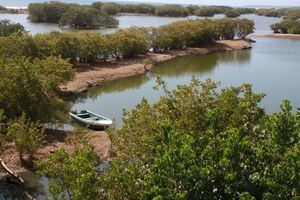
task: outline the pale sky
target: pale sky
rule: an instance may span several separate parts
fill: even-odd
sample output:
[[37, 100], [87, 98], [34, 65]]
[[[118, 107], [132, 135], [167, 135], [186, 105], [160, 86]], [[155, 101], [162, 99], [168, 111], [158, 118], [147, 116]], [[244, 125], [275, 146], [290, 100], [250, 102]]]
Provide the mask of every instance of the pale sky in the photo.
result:
[[240, 6], [253, 5], [257, 5], [264, 6], [262, 5], [269, 6], [300, 6], [300, 0], [184, 0], [186, 1], [178, 0], [117, 0], [120, 1], [129, 1], [144, 2], [163, 3], [171, 3], [190, 4], [210, 5], [221, 5]]

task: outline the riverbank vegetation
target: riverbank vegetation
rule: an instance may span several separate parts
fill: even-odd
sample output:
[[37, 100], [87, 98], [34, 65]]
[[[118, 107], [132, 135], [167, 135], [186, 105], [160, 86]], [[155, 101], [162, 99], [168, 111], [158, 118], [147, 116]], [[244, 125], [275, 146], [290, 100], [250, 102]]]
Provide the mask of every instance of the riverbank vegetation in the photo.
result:
[[[97, 15], [100, 14], [109, 17], [116, 15], [128, 14], [149, 15], [176, 17], [185, 17], [191, 15], [206, 17], [212, 17], [217, 14], [223, 14], [227, 17], [234, 18], [244, 14], [255, 14], [268, 17], [282, 17], [285, 19], [295, 20], [300, 18], [300, 8], [296, 7], [292, 8], [261, 8], [257, 9], [253, 8], [244, 8], [224, 6], [204, 6], [190, 5], [186, 6], [176, 5], [173, 4], [156, 6], [147, 4], [122, 4], [110, 2], [95, 2], [90, 5], [81, 5], [70, 3], [65, 3], [57, 1], [51, 1], [53, 2], [37, 3], [31, 3], [28, 8], [29, 18], [32, 22], [38, 22], [59, 23], [61, 17], [67, 12], [75, 8], [82, 12], [88, 8], [93, 10], [92, 14], [97, 10]], [[113, 18], [109, 18], [108, 23], [99, 23], [101, 24], [105, 24], [109, 27], [116, 26], [117, 24]], [[0, 8], [0, 12], [17, 12], [17, 10], [7, 9], [4, 7]], [[102, 28], [107, 26], [98, 26]], [[115, 23], [110, 24], [112, 21]], [[85, 28], [84, 26], [79, 28]]]
[[[249, 84], [222, 89], [214, 82], [210, 80], [202, 82], [194, 78], [189, 85], [181, 85], [172, 91], [168, 91], [166, 83], [159, 79], [157, 88], [165, 91], [165, 95], [157, 102], [151, 105], [144, 98], [134, 110], [124, 112], [122, 128], [109, 130], [112, 143], [110, 169], [95, 176], [93, 165], [94, 161], [87, 167], [92, 154], [85, 154], [86, 150], [68, 155], [64, 152], [58, 151], [36, 165], [40, 170], [49, 176], [55, 190], [50, 190], [54, 198], [67, 188], [74, 199], [80, 199], [80, 195], [87, 191], [102, 199], [178, 199], [293, 199], [299, 196], [300, 146], [299, 127], [300, 113], [291, 113], [292, 109], [288, 101], [283, 101], [280, 112], [268, 115], [258, 104], [265, 95], [253, 92]], [[69, 173], [60, 174], [65, 171]], [[78, 176], [73, 176], [78, 172]]]
[[0, 37], [4, 36], [8, 36], [14, 33], [18, 35], [22, 35], [26, 33], [25, 29], [21, 24], [17, 23], [12, 23], [8, 20], [0, 20]]
[[164, 16], [173, 17], [185, 17], [189, 15], [206, 16], [212, 16], [216, 14], [224, 14], [229, 17], [237, 17], [242, 14], [246, 14], [255, 13], [255, 9], [247, 8], [234, 8], [226, 6], [202, 6], [204, 7], [190, 5], [186, 7], [179, 5], [166, 5], [156, 6], [144, 4], [122, 4], [107, 2], [109, 3], [99, 2], [95, 2], [91, 5], [86, 5], [82, 6], [75, 4], [70, 4], [59, 2], [52, 2], [48, 3], [34, 3], [30, 4], [28, 8], [29, 14], [29, 19], [34, 22], [43, 22], [58, 23], [60, 19], [64, 14], [72, 9], [77, 8], [77, 10], [83, 9], [83, 10], [88, 8], [96, 10], [100, 13], [104, 14], [111, 16], [124, 13], [128, 13], [148, 15]]
[[227, 6], [205, 6], [201, 7], [198, 7], [194, 8], [193, 14], [197, 16], [208, 17], [212, 17], [217, 14], [223, 14], [227, 17], [231, 18], [235, 18], [238, 17], [243, 14], [250, 14], [255, 13], [255, 9], [249, 8], [234, 8]]
[[106, 13], [98, 10], [90, 6], [81, 5], [77, 4], [68, 4], [60, 2], [56, 2], [35, 3], [29, 4], [28, 8], [29, 14], [28, 19], [33, 22], [59, 23], [60, 26], [68, 26], [72, 28], [87, 29], [109, 28], [118, 26], [118, 21]]
[[300, 21], [296, 20], [283, 20], [282, 22], [276, 23], [271, 25], [270, 27], [273, 31], [274, 33], [293, 34], [300, 34]]
[[270, 9], [258, 9], [256, 12], [256, 14], [263, 16], [270, 17], [277, 17], [281, 18], [281, 17], [288, 20], [296, 20], [300, 18], [300, 8], [290, 8], [276, 9], [272, 8]]
[[13, 34], [6, 37], [0, 37], [0, 54], [6, 57], [19, 57], [24, 56], [33, 59], [37, 58], [44, 59], [50, 56], [59, 56], [64, 59], [69, 59], [72, 63], [81, 62], [91, 63], [100, 62], [104, 62], [110, 59], [132, 58], [150, 51], [157, 52], [163, 52], [172, 49], [182, 49], [188, 47], [198, 47], [216, 40], [223, 39], [242, 39], [253, 32], [254, 28], [253, 21], [246, 19], [221, 19], [211, 20], [207, 19], [203, 20], [195, 19], [197, 20], [188, 20], [175, 22], [158, 28], [139, 28], [135, 27], [127, 29], [121, 29], [112, 34], [104, 35], [94, 32], [56, 32], [40, 34], [33, 36], [26, 34], [21, 36], [17, 34]]

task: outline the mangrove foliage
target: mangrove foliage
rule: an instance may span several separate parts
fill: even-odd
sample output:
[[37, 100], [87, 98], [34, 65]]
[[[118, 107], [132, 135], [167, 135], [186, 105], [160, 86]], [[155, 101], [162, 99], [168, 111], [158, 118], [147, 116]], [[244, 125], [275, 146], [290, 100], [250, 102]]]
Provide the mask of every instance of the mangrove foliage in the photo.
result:
[[33, 36], [28, 34], [20, 35], [15, 33], [5, 37], [0, 37], [0, 55], [7, 57], [20, 57], [24, 56], [33, 59], [37, 58], [44, 59], [50, 56], [59, 56], [64, 59], [69, 59], [72, 63], [79, 62], [89, 63], [102, 62], [112, 59], [120, 60], [122, 58], [132, 58], [149, 52], [163, 52], [172, 49], [182, 49], [188, 47], [199, 47], [204, 44], [210, 43], [216, 40], [223, 39], [242, 39], [253, 32], [254, 28], [254, 24], [252, 20], [244, 19], [228, 19], [221, 19], [211, 20], [212, 19], [199, 20], [201, 19], [180, 21], [156, 28], [140, 28], [136, 27], [125, 29], [119, 29], [114, 33], [106, 35], [95, 32], [56, 32], [40, 34]]

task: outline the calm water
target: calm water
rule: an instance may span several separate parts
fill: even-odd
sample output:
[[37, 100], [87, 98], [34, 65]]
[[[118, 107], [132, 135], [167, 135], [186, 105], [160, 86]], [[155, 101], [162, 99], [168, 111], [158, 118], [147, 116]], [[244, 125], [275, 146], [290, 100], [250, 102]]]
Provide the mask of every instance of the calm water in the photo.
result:
[[[193, 19], [198, 18], [200, 17], [190, 16], [185, 18], [183, 17], [167, 17], [147, 16], [119, 16], [115, 18], [119, 20], [119, 27], [117, 28], [128, 28], [133, 26], [146, 27], [156, 27], [164, 25], [180, 20]], [[33, 23], [31, 22], [27, 19], [28, 15], [26, 14], [0, 14], [0, 20], [5, 19], [7, 19], [15, 23], [19, 23], [23, 25], [27, 31], [34, 35], [38, 33], [45, 33], [53, 31], [74, 31], [74, 30], [66, 28], [60, 28], [57, 24], [45, 23]], [[103, 29], [93, 30], [91, 31], [96, 31], [104, 33], [109, 33], [113, 32], [118, 29], [112, 28], [108, 29]], [[216, 18], [221, 18], [225, 16], [223, 15], [217, 15], [213, 17]]]
[[74, 105], [74, 109], [89, 109], [115, 119], [118, 125], [121, 125], [122, 113], [122, 109], [132, 109], [144, 97], [152, 103], [158, 100], [162, 94], [152, 89], [155, 84], [156, 77], [160, 76], [167, 82], [170, 89], [174, 88], [179, 84], [185, 84], [189, 82], [193, 75], [202, 80], [209, 78], [217, 81], [221, 81], [223, 87], [234, 85], [236, 86], [245, 83], [251, 83], [256, 92], [262, 92], [268, 94], [261, 104], [268, 112], [279, 111], [278, 106], [283, 99], [289, 99], [295, 107], [300, 107], [300, 92], [298, 94], [300, 82], [299, 76], [300, 72], [300, 58], [299, 54], [300, 50], [300, 40], [254, 38], [258, 40], [251, 50], [246, 50], [231, 52], [210, 54], [205, 56], [190, 56], [174, 59], [158, 65], [148, 74], [111, 82], [93, 88]]
[[[119, 21], [119, 28], [128, 28], [134, 26], [152, 27], [156, 27], [164, 25], [180, 20], [199, 18], [200, 17], [190, 16], [186, 18], [165, 17], [147, 16], [120, 16], [116, 17]], [[8, 19], [16, 23], [21, 23], [25, 28], [29, 32], [34, 35], [38, 33], [44, 33], [54, 31], [73, 31], [66, 28], [60, 28], [57, 24], [41, 23], [32, 23], [27, 19], [28, 15], [26, 14], [0, 14], [0, 19]], [[281, 20], [278, 18], [268, 18], [250, 14], [252, 15], [243, 15], [240, 17], [245, 17], [254, 20], [256, 25], [256, 33], [266, 33], [270, 32], [269, 25], [276, 22], [278, 22]], [[101, 29], [95, 30], [103, 33], [110, 33], [115, 31], [117, 29]], [[214, 18], [220, 18], [224, 17], [224, 15], [215, 15]]]

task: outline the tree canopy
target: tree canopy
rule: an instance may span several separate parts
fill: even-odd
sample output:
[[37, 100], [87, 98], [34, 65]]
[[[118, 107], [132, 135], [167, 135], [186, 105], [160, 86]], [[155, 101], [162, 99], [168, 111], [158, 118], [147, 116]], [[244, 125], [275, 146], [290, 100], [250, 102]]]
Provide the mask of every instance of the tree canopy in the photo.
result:
[[300, 25], [300, 21], [296, 20], [283, 20], [282, 22], [276, 23], [271, 25], [270, 27], [273, 31], [275, 33], [280, 33], [278, 32], [285, 34], [289, 33], [292, 34], [299, 34]]
[[237, 10], [231, 9], [233, 10], [228, 10], [224, 13], [226, 17], [232, 18], [236, 18], [240, 16], [240, 14]]
[[22, 35], [26, 33], [25, 29], [24, 28], [21, 24], [17, 23], [12, 23], [8, 20], [0, 20], [0, 37], [3, 36], [8, 36], [14, 33], [20, 35]]
[[113, 33], [104, 35], [94, 32], [94, 33], [78, 31], [79, 32], [55, 32], [40, 34], [33, 36], [26, 34], [20, 36], [16, 34], [12, 34], [7, 37], [0, 37], [0, 54], [6, 57], [19, 57], [24, 56], [32, 59], [37, 58], [44, 59], [50, 56], [61, 56], [61, 58], [68, 59], [73, 63], [78, 61], [90, 63], [103, 62], [112, 58], [118, 59], [123, 58], [131, 58], [149, 52], [147, 51], [162, 52], [171, 49], [181, 49], [185, 47], [199, 47], [215, 40], [223, 39], [244, 38], [253, 32], [254, 28], [254, 24], [252, 20], [244, 19], [217, 19], [213, 20], [209, 19], [196, 19], [194, 20], [184, 20], [176, 22], [163, 26], [155, 28], [142, 28], [134, 27], [126, 29], [121, 29]]
[[187, 8], [185, 8], [179, 5], [167, 5], [163, 6], [160, 6], [155, 9], [155, 14], [159, 16], [163, 16], [178, 17], [184, 17], [189, 15]]
[[28, 5], [29, 16], [28, 18], [33, 22], [39, 22], [58, 23], [62, 26], [69, 26], [73, 28], [90, 29], [102, 28], [113, 27], [118, 27], [118, 21], [114, 18], [110, 16], [106, 13], [98, 10], [92, 6], [81, 5], [77, 4], [70, 4], [54, 1], [50, 2], [40, 3], [32, 3]]
[[59, 25], [62, 26], [68, 26], [73, 28], [90, 29], [106, 28], [117, 27], [118, 25], [118, 21], [112, 17], [104, 13], [102, 13], [95, 9], [91, 7], [75, 6], [77, 7], [70, 8], [67, 12], [62, 15], [59, 21]]
[[91, 146], [87, 144], [78, 144], [75, 149], [74, 153], [68, 153], [62, 148], [56, 150], [53, 154], [49, 154], [49, 155], [45, 160], [41, 161], [37, 161], [35, 164], [38, 169], [39, 174], [47, 175], [50, 179], [49, 190], [51, 194], [54, 199], [66, 199], [83, 200], [81, 199], [92, 200], [96, 199], [99, 195], [98, 190], [99, 179], [98, 166], [100, 162], [100, 159]]
[[46, 122], [54, 121], [62, 118], [61, 114], [68, 110], [65, 102], [60, 99], [55, 93], [59, 85], [65, 83], [73, 78], [74, 73], [71, 64], [67, 61], [63, 59], [55, 57], [49, 57], [44, 60], [36, 59], [32, 61], [27, 58], [22, 57], [18, 58], [0, 58], [0, 109], [3, 110], [6, 121], [18, 118], [23, 115], [27, 118], [33, 121]]
[[[292, 108], [287, 100], [282, 103], [280, 112], [269, 115], [265, 113], [263, 108], [258, 106], [264, 95], [254, 93], [250, 85], [245, 84], [239, 87], [232, 87], [220, 90], [215, 82], [210, 81], [202, 82], [195, 79], [188, 85], [180, 85], [173, 91], [166, 90], [166, 95], [153, 105], [144, 100], [133, 110], [124, 112], [122, 129], [114, 129], [109, 133], [113, 144], [111, 155], [115, 156], [110, 165], [109, 171], [101, 176], [101, 197], [108, 199], [244, 199], [292, 199], [298, 197], [300, 190], [299, 179], [300, 163], [299, 159], [300, 131], [300, 113], [291, 113]], [[159, 80], [163, 88], [166, 88], [165, 84]]]

